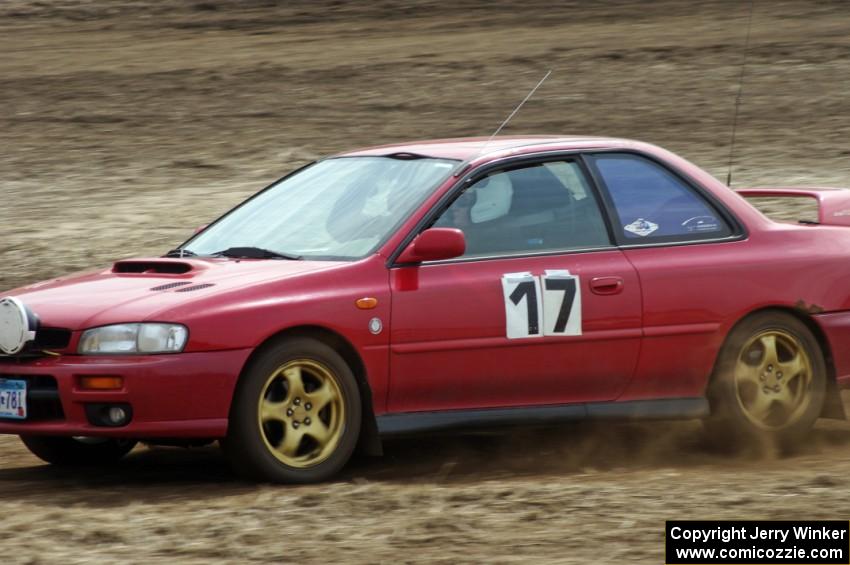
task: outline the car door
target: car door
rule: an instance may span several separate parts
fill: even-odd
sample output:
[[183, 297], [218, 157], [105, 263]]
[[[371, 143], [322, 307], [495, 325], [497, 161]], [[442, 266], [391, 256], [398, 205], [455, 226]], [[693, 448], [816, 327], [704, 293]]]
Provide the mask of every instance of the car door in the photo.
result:
[[702, 397], [724, 336], [719, 330], [727, 315], [740, 309], [735, 286], [753, 266], [741, 261], [742, 232], [733, 216], [705, 190], [665, 164], [640, 154], [624, 152], [601, 152], [587, 155], [586, 159], [614, 219], [614, 235], [624, 253], [640, 274], [644, 315], [644, 339], [634, 380], [624, 391], [619, 400]]
[[458, 259], [391, 268], [390, 277], [392, 295], [389, 412], [400, 412], [557, 404], [614, 400], [633, 375], [639, 351], [641, 331], [641, 290], [636, 271], [612, 242], [595, 193], [580, 162], [568, 157], [505, 166], [470, 180], [443, 213], [431, 225], [462, 229], [467, 239], [467, 252]]

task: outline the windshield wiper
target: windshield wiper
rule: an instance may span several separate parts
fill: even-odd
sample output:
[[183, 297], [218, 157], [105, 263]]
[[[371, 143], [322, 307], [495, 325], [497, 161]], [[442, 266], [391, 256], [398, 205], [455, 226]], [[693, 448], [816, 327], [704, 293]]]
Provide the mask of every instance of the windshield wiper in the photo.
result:
[[303, 256], [269, 250], [257, 247], [233, 247], [211, 254], [211, 256], [219, 256], [233, 258], [262, 259], [276, 259], [301, 260]]
[[196, 257], [197, 255], [196, 253], [190, 250], [186, 249], [181, 249], [173, 249], [167, 252], [163, 257]]

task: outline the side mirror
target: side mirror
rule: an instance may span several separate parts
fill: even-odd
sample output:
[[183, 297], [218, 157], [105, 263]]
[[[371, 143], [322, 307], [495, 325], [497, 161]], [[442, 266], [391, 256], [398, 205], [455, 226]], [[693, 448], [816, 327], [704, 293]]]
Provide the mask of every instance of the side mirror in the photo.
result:
[[466, 248], [465, 236], [461, 230], [454, 228], [430, 228], [420, 233], [398, 257], [397, 262], [402, 263], [419, 263], [425, 261], [433, 261], [449, 259], [464, 255]]

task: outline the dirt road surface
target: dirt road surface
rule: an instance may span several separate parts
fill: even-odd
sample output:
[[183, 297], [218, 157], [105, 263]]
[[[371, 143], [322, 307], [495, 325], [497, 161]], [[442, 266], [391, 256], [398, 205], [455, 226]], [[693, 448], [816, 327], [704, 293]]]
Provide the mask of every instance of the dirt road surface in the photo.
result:
[[[522, 2], [472, 0], [357, 3], [323, 2], [127, 0], [6, 0], [0, 6], [0, 287], [7, 288], [127, 256], [161, 253], [182, 241], [193, 229], [292, 168], [324, 154], [357, 146], [409, 139], [489, 134], [548, 69], [554, 74], [505, 132], [602, 134], [646, 139], [676, 151], [725, 179], [732, 114], [743, 55], [747, 8], [744, 2]], [[791, 454], [764, 452], [735, 457], [705, 447], [698, 422], [568, 427], [493, 436], [430, 437], [389, 443], [384, 459], [355, 461], [338, 482], [308, 487], [255, 486], [235, 481], [214, 447], [191, 451], [141, 448], [115, 469], [60, 471], [42, 466], [12, 438], [0, 438], [0, 558], [5, 563], [277, 561], [288, 562], [414, 563], [429, 562], [662, 563], [664, 519], [701, 518], [849, 518], [850, 424], [822, 423], [806, 446]], [[850, 7], [840, 1], [756, 2], [736, 156], [736, 185], [815, 184], [850, 186]]]

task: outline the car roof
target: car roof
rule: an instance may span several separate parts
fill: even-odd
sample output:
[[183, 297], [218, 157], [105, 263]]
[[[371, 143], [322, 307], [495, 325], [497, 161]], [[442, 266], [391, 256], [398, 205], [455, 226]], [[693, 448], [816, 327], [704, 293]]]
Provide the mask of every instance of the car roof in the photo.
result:
[[457, 138], [429, 140], [383, 145], [358, 149], [336, 155], [336, 157], [369, 156], [385, 156], [409, 154], [422, 157], [453, 159], [465, 161], [475, 159], [484, 155], [501, 154], [507, 152], [523, 153], [557, 149], [562, 150], [596, 148], [612, 148], [633, 147], [637, 142], [615, 138], [586, 136], [526, 135], [524, 136], [500, 136], [492, 138], [482, 137]]

